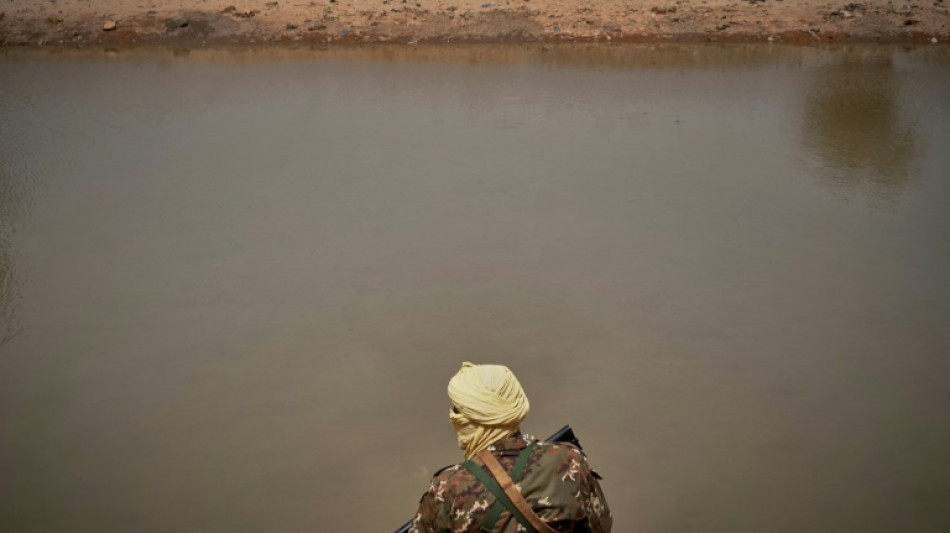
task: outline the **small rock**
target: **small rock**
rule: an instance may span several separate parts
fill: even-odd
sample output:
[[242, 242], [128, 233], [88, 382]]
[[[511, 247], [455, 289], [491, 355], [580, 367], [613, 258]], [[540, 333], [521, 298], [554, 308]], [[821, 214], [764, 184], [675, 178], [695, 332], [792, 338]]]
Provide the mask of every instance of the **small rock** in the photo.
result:
[[937, 38], [936, 37], [932, 37], [930, 41], [933, 44], [937, 44], [939, 42]]
[[484, 9], [485, 8], [489, 8], [491, 4], [487, 3], [483, 4], [482, 3], [480, 7]]
[[117, 26], [116, 22], [114, 21], [106, 21], [103, 25], [102, 30], [105, 31], [112, 31], [116, 30]]
[[327, 29], [327, 26], [323, 24], [319, 24], [319, 25], [312, 26], [308, 28], [308, 31], [322, 31]]
[[237, 7], [233, 5], [229, 5], [222, 10], [222, 13], [233, 13], [237, 11]]
[[264, 5], [269, 8], [273, 8], [278, 6], [278, 2], [274, 1], [273, 2], [269, 2]]
[[178, 17], [174, 18], [166, 19], [166, 27], [170, 30], [174, 29], [179, 28], [187, 27], [189, 23], [187, 19], [182, 17]]
[[295, 24], [290, 23], [286, 24], [286, 29], [289, 30], [294, 30], [298, 28], [299, 27]]

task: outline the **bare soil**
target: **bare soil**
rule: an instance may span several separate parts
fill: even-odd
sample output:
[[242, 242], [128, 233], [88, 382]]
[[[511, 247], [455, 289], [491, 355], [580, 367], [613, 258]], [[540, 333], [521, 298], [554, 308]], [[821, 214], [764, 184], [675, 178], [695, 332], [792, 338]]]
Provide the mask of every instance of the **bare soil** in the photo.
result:
[[312, 43], [533, 42], [672, 42], [697, 41], [745, 42], [945, 42], [950, 40], [950, 0], [904, 0], [856, 2], [817, 0], [359, 0], [0, 0], [0, 45], [170, 44], [181, 45], [308, 42]]

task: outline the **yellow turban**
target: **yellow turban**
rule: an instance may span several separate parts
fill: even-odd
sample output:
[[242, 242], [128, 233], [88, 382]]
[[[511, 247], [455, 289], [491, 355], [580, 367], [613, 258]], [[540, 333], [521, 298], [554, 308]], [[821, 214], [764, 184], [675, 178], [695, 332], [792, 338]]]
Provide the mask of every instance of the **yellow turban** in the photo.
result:
[[529, 402], [520, 384], [514, 375], [507, 367], [499, 365], [474, 365], [466, 361], [460, 370], [448, 383], [448, 394], [454, 407], [448, 414], [456, 432], [460, 447], [465, 453], [465, 458], [469, 459], [495, 441], [517, 431], [521, 422], [529, 412]]

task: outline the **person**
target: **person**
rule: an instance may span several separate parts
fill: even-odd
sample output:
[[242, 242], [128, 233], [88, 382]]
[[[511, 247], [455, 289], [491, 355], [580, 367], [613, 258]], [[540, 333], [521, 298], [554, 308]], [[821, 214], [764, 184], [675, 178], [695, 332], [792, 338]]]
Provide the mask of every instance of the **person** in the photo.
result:
[[474, 365], [466, 361], [448, 384], [448, 394], [452, 404], [449, 417], [467, 462], [438, 471], [420, 501], [419, 509], [409, 529], [410, 533], [464, 533], [484, 531], [507, 533], [526, 530], [474, 473], [473, 467], [486, 472], [483, 450], [487, 450], [505, 470], [538, 518], [556, 532], [609, 533], [612, 525], [612, 516], [598, 481], [599, 476], [590, 469], [584, 453], [572, 444], [543, 442], [520, 432], [520, 424], [529, 412], [529, 402], [518, 380], [507, 367], [499, 365]]

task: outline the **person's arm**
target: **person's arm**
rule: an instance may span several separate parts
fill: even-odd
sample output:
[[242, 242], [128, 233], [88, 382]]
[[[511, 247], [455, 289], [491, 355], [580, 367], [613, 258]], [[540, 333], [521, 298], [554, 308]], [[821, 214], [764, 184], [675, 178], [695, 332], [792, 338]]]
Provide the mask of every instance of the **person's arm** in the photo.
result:
[[451, 533], [451, 524], [449, 520], [448, 506], [446, 490], [447, 483], [445, 477], [438, 474], [432, 481], [428, 489], [423, 495], [416, 515], [409, 529], [409, 533]]
[[587, 517], [587, 529], [581, 529], [581, 531], [588, 531], [592, 533], [610, 533], [612, 526], [612, 515], [601, 487], [598, 481], [599, 476], [594, 472], [585, 464], [585, 475], [582, 482], [585, 486], [581, 492], [587, 496], [584, 504]]

